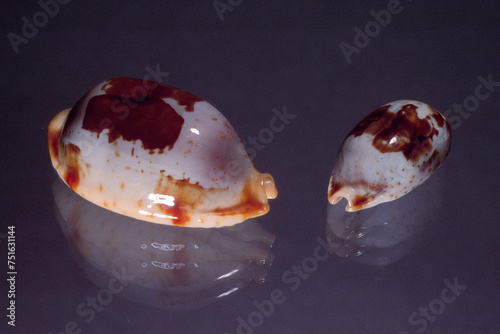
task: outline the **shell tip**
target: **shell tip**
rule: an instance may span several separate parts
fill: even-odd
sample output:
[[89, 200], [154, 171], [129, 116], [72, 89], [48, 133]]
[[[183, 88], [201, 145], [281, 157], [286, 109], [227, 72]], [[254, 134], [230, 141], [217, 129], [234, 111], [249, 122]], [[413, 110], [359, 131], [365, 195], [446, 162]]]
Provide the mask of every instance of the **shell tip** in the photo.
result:
[[266, 196], [268, 199], [272, 199], [276, 198], [278, 193], [275, 184], [273, 177], [269, 174], [265, 173], [263, 173], [261, 177], [262, 182]]
[[50, 156], [53, 166], [57, 169], [59, 165], [59, 147], [60, 145], [62, 132], [67, 118], [72, 108], [67, 108], [58, 113], [50, 122], [47, 130], [47, 134], [49, 150]]
[[333, 205], [337, 204], [338, 200], [338, 199], [330, 195], [328, 197], [329, 204], [330, 203]]

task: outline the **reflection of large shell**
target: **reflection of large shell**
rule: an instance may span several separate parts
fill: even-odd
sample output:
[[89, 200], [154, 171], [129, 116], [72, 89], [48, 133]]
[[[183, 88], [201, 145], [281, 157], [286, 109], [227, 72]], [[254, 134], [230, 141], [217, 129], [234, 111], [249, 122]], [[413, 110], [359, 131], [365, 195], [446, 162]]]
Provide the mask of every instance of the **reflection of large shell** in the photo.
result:
[[267, 198], [274, 198], [277, 194], [272, 176], [256, 171], [240, 139], [228, 121], [210, 104], [191, 94], [173, 87], [139, 79], [121, 78], [108, 80], [98, 85], [81, 98], [71, 110], [64, 110], [51, 121], [48, 131], [49, 148], [53, 166], [65, 182], [81, 196], [94, 203], [118, 213], [155, 223], [179, 225], [193, 227], [217, 227], [236, 224], [248, 218], [265, 214], [269, 209]]
[[371, 113], [355, 126], [348, 135], [339, 149], [329, 185], [328, 198], [331, 203], [336, 204], [343, 196], [348, 200], [347, 211], [354, 211], [371, 207], [386, 202], [394, 200], [406, 194], [429, 178], [441, 164], [448, 154], [450, 147], [451, 134], [449, 124], [442, 115], [431, 107], [421, 102], [408, 100], [401, 100], [386, 104]]
[[58, 180], [53, 185], [54, 199], [63, 219], [60, 219], [61, 228], [71, 245], [81, 257], [83, 268], [91, 280], [98, 285], [106, 288], [115, 272], [123, 273], [130, 278], [125, 289], [119, 293], [120, 297], [154, 306], [175, 309], [193, 308], [205, 305], [219, 297], [227, 295], [243, 287], [253, 280], [259, 282], [264, 279], [273, 257], [270, 251], [275, 236], [263, 229], [253, 218], [235, 226], [207, 229], [186, 228], [153, 224], [117, 214], [99, 207], [83, 199]]

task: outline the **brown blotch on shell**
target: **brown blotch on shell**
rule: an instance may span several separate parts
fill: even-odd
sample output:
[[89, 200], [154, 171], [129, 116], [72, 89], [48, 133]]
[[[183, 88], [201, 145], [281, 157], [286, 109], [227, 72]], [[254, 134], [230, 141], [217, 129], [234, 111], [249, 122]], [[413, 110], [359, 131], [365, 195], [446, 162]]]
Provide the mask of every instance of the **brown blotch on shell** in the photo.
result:
[[[174, 87], [145, 80], [130, 78], [115, 78], [107, 81], [102, 87], [105, 93], [94, 96], [89, 100], [83, 118], [82, 128], [97, 134], [98, 138], [104, 129], [108, 129], [108, 143], [117, 144], [116, 140], [120, 137], [127, 141], [141, 140], [144, 149], [149, 150], [149, 154], [162, 153], [166, 149], [170, 150], [178, 139], [184, 120], [182, 116], [177, 113], [171, 105], [162, 99], [169, 98], [174, 99], [180, 105], [185, 107], [185, 111], [190, 112], [194, 111], [194, 104], [204, 100], [192, 94]], [[71, 124], [76, 120], [78, 114], [83, 108], [84, 101], [88, 98], [89, 92], [77, 102], [68, 115], [66, 128], [71, 128]], [[135, 155], [132, 150], [131, 155]]]
[[152, 81], [133, 78], [115, 78], [108, 80], [107, 84], [102, 87], [108, 94], [115, 95], [121, 95], [127, 97], [138, 95], [140, 96], [131, 102], [137, 102], [141, 98], [143, 93], [146, 92], [147, 96], [153, 96], [159, 99], [170, 98], [175, 100], [179, 105], [184, 106], [186, 111], [190, 112], [194, 111], [194, 103], [204, 101], [197, 96], [188, 92], [165, 84], [161, 84]]
[[[179, 136], [184, 120], [170, 105], [158, 98], [148, 96], [136, 103], [134, 108], [128, 106], [130, 102], [124, 102], [124, 97], [117, 95], [111, 95], [101, 95], [91, 98], [88, 104], [83, 121], [82, 128], [100, 135], [103, 130], [108, 129], [108, 142], [113, 143], [120, 137], [127, 141], [132, 141], [141, 140], [143, 148], [153, 153], [157, 149], [161, 154], [165, 148], [172, 149]], [[116, 108], [124, 108], [127, 114], [122, 115], [116, 112]]]
[[[415, 163], [422, 157], [432, 152], [433, 146], [433, 137], [440, 133], [432, 125], [428, 119], [420, 119], [416, 111], [418, 107], [412, 104], [405, 104], [397, 112], [393, 113], [387, 111], [392, 105], [383, 106], [372, 112], [353, 128], [349, 134], [356, 137], [366, 133], [374, 136], [372, 144], [376, 149], [382, 153], [397, 152], [402, 152], [407, 160]], [[444, 125], [445, 121], [437, 111], [430, 115], [435, 119], [437, 124]]]

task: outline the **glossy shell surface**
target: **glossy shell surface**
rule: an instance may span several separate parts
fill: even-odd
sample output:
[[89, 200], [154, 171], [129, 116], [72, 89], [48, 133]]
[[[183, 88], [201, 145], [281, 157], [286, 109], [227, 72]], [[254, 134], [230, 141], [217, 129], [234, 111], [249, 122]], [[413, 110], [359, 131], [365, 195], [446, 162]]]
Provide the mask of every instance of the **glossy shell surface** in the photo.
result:
[[399, 100], [380, 107], [371, 113], [355, 126], [347, 136], [339, 149], [333, 171], [330, 180], [328, 192], [328, 199], [330, 203], [335, 204], [343, 197], [348, 200], [346, 211], [355, 211], [372, 207], [381, 203], [394, 200], [406, 194], [429, 178], [443, 162], [450, 150], [451, 134], [449, 123], [440, 113], [431, 107], [421, 102], [409, 100]]
[[254, 167], [240, 139], [225, 117], [209, 103], [190, 93], [170, 86], [140, 79], [126, 78], [114, 78], [101, 83], [84, 95], [72, 109], [66, 109], [54, 117], [48, 128], [49, 150], [53, 166], [67, 185], [84, 198], [100, 206], [121, 214], [155, 223], [193, 227], [218, 227], [236, 224], [248, 218], [264, 214], [269, 210], [268, 199], [276, 197], [277, 193], [273, 179], [269, 174], [261, 174]]

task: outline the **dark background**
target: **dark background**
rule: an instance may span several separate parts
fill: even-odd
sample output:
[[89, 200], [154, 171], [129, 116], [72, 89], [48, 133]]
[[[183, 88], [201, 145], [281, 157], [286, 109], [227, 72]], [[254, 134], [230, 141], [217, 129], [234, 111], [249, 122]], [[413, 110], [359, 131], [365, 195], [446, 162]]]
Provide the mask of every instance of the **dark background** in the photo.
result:
[[[16, 226], [16, 328], [6, 326], [6, 241], [1, 239], [1, 325], [8, 333], [59, 333], [75, 316], [75, 308], [80, 302], [100, 291], [81, 271], [56, 220], [51, 185], [57, 177], [51, 166], [46, 143], [47, 124], [57, 112], [74, 104], [88, 89], [108, 78], [122, 76], [144, 78], [148, 66], [170, 73], [165, 82], [193, 93], [209, 101], [226, 116], [243, 140], [269, 126], [275, 108], [297, 115], [253, 160], [258, 169], [274, 175], [280, 196], [271, 202], [271, 211], [258, 221], [277, 237], [273, 247], [275, 258], [264, 284], [251, 284], [246, 288], [203, 308], [182, 312], [159, 309], [116, 298], [90, 324], [81, 326], [84, 333], [237, 333], [237, 317], [245, 318], [256, 309], [252, 302], [268, 299], [273, 289], [283, 290], [287, 299], [253, 332], [268, 333], [416, 333], [420, 326], [410, 325], [409, 315], [430, 304], [454, 278], [468, 287], [427, 326], [425, 333], [500, 333], [500, 231], [498, 227], [499, 191], [499, 122], [500, 84], [465, 117], [452, 110], [475, 92], [480, 76], [500, 83], [500, 4], [496, 1], [401, 1], [397, 13], [348, 63], [339, 45], [343, 42], [353, 45], [357, 26], [361, 29], [374, 18], [369, 11], [387, 10], [388, 1], [233, 1], [234, 7], [219, 17], [212, 1], [118, 1], [90, 2], [72, 1], [59, 7], [59, 12], [15, 53], [6, 34], [12, 32], [22, 36], [23, 16], [32, 22], [33, 15], [42, 9], [36, 1], [3, 1], [0, 6], [1, 154], [1, 233], [7, 233], [7, 226]], [[450, 156], [432, 178], [443, 182], [440, 208], [433, 217], [432, 227], [407, 256], [385, 266], [370, 265], [332, 255], [293, 291], [281, 275], [313, 254], [318, 237], [325, 238], [326, 214], [326, 190], [338, 147], [349, 130], [369, 112], [389, 101], [408, 98], [422, 101], [447, 114], [454, 129]]]

